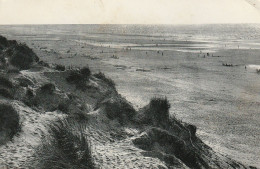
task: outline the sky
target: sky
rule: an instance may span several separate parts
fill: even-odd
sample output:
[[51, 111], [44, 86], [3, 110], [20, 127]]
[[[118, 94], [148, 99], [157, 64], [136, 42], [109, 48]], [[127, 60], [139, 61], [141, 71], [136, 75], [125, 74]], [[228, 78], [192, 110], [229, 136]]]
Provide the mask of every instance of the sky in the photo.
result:
[[260, 23], [260, 0], [0, 0], [0, 24], [203, 24], [226, 23]]

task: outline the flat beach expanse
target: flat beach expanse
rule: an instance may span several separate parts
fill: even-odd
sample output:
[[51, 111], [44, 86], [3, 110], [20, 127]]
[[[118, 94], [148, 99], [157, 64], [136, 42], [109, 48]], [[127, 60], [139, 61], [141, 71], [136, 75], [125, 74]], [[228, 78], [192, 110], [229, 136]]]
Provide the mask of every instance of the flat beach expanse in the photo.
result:
[[[260, 66], [260, 48], [259, 39], [260, 25], [239, 25], [237, 34], [227, 37], [229, 26], [204, 26], [192, 28], [188, 26], [184, 28], [171, 26], [159, 27], [154, 26], [142, 27], [127, 26], [83, 25], [28, 26], [0, 26], [0, 34], [10, 39], [15, 39], [28, 44], [42, 60], [48, 63], [52, 63], [75, 67], [82, 67], [87, 65], [95, 72], [101, 71], [114, 80], [119, 93], [138, 108], [145, 106], [152, 97], [158, 96], [167, 97], [171, 105], [170, 113], [183, 121], [193, 124], [198, 127], [198, 136], [216, 151], [228, 155], [234, 159], [249, 165], [260, 166], [260, 75], [256, 71]], [[218, 30], [226, 30], [226, 32], [210, 33], [211, 28]], [[129, 32], [126, 30], [135, 30]]]

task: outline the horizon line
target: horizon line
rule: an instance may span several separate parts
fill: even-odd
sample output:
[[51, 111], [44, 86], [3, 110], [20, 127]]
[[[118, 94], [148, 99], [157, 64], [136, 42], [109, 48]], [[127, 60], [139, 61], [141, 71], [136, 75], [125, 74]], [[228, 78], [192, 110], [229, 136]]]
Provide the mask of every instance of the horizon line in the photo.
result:
[[172, 24], [166, 23], [159, 24], [153, 23], [149, 24], [131, 23], [83, 23], [85, 24], [79, 23], [29, 23], [7, 24], [0, 24], [0, 26], [18, 26], [35, 25], [235, 25], [252, 24], [260, 24], [260, 22], [250, 22], [246, 23], [186, 23], [176, 23]]

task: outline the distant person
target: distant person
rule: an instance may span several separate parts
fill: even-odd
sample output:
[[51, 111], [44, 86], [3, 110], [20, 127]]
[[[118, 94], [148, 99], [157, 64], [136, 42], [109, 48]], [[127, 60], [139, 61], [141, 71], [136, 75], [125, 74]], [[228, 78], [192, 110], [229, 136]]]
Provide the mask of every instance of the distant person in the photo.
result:
[[246, 69], [247, 69], [246, 65], [245, 68]]
[[163, 57], [163, 53], [162, 51], [162, 55]]

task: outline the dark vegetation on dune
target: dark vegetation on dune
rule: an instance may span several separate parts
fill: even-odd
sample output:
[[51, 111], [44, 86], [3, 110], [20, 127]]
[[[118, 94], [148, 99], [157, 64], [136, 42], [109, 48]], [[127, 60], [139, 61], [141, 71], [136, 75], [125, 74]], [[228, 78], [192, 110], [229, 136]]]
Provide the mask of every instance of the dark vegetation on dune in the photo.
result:
[[66, 80], [68, 83], [76, 85], [76, 88], [81, 90], [84, 91], [85, 91], [87, 87], [86, 82], [88, 82], [91, 75], [91, 72], [89, 68], [88, 67], [84, 67], [80, 69], [77, 69], [71, 70], [69, 75], [66, 79]]
[[38, 57], [36, 55], [27, 45], [23, 44], [18, 44], [13, 46], [6, 51], [7, 56], [10, 57], [10, 63], [15, 66], [21, 69], [29, 69], [32, 64], [36, 61], [36, 62], [39, 61]]
[[39, 92], [51, 94], [55, 91], [55, 87], [56, 88], [54, 84], [50, 83], [45, 83], [47, 84], [42, 85], [39, 90], [41, 91]]
[[128, 103], [125, 99], [121, 98], [113, 98], [106, 101], [101, 104], [101, 107], [104, 107], [104, 109], [108, 118], [112, 120], [117, 119], [121, 124], [125, 124], [129, 122], [133, 121], [134, 116], [136, 115], [136, 111], [132, 106], [132, 105]]
[[11, 105], [3, 103], [0, 103], [0, 145], [1, 145], [13, 138], [13, 136], [19, 132], [20, 128], [19, 118], [19, 114], [17, 112]]
[[14, 87], [13, 83], [6, 77], [2, 75], [0, 75], [0, 96], [10, 99], [14, 98], [13, 97], [13, 93], [12, 91]]
[[41, 60], [41, 61], [38, 62], [38, 64], [42, 66], [50, 68], [49, 67], [51, 66], [49, 64]]
[[59, 104], [57, 108], [57, 110], [59, 110], [65, 113], [69, 112], [69, 104], [66, 102], [63, 102], [59, 103]]
[[0, 36], [0, 63], [1, 67], [8, 67], [11, 65], [17, 67], [17, 68], [22, 70], [27, 69], [29, 69], [32, 64], [39, 61], [39, 59], [32, 49], [30, 48], [25, 44], [18, 43], [17, 41], [13, 40], [8, 40], [4, 37]]
[[105, 76], [105, 74], [101, 72], [94, 74], [93, 76], [101, 80], [111, 87], [115, 88], [115, 84], [113, 80]]
[[13, 99], [13, 95], [9, 90], [4, 88], [0, 88], [0, 96], [10, 99]]
[[94, 169], [94, 164], [89, 143], [85, 131], [86, 127], [86, 123], [79, 123], [71, 119], [68, 120], [64, 119], [60, 119], [49, 127], [49, 134], [42, 142], [41, 146], [37, 149], [35, 154], [36, 158], [31, 164], [30, 168], [35, 168], [50, 169], [48, 168], [57, 169], [61, 168], [66, 169], [77, 169], [81, 168], [88, 169]]
[[159, 98], [155, 97], [151, 99], [149, 104], [145, 107], [143, 109], [144, 118], [141, 120], [143, 120], [142, 123], [148, 124], [152, 124], [156, 126], [168, 125], [169, 121], [169, 113], [170, 105], [168, 100], [166, 99], [168, 98]]
[[66, 69], [67, 68], [63, 65], [61, 65], [57, 64], [56, 66], [55, 64], [55, 70], [61, 71], [65, 71]]
[[6, 77], [2, 75], [0, 75], [0, 86], [8, 88], [13, 88], [13, 83]]

